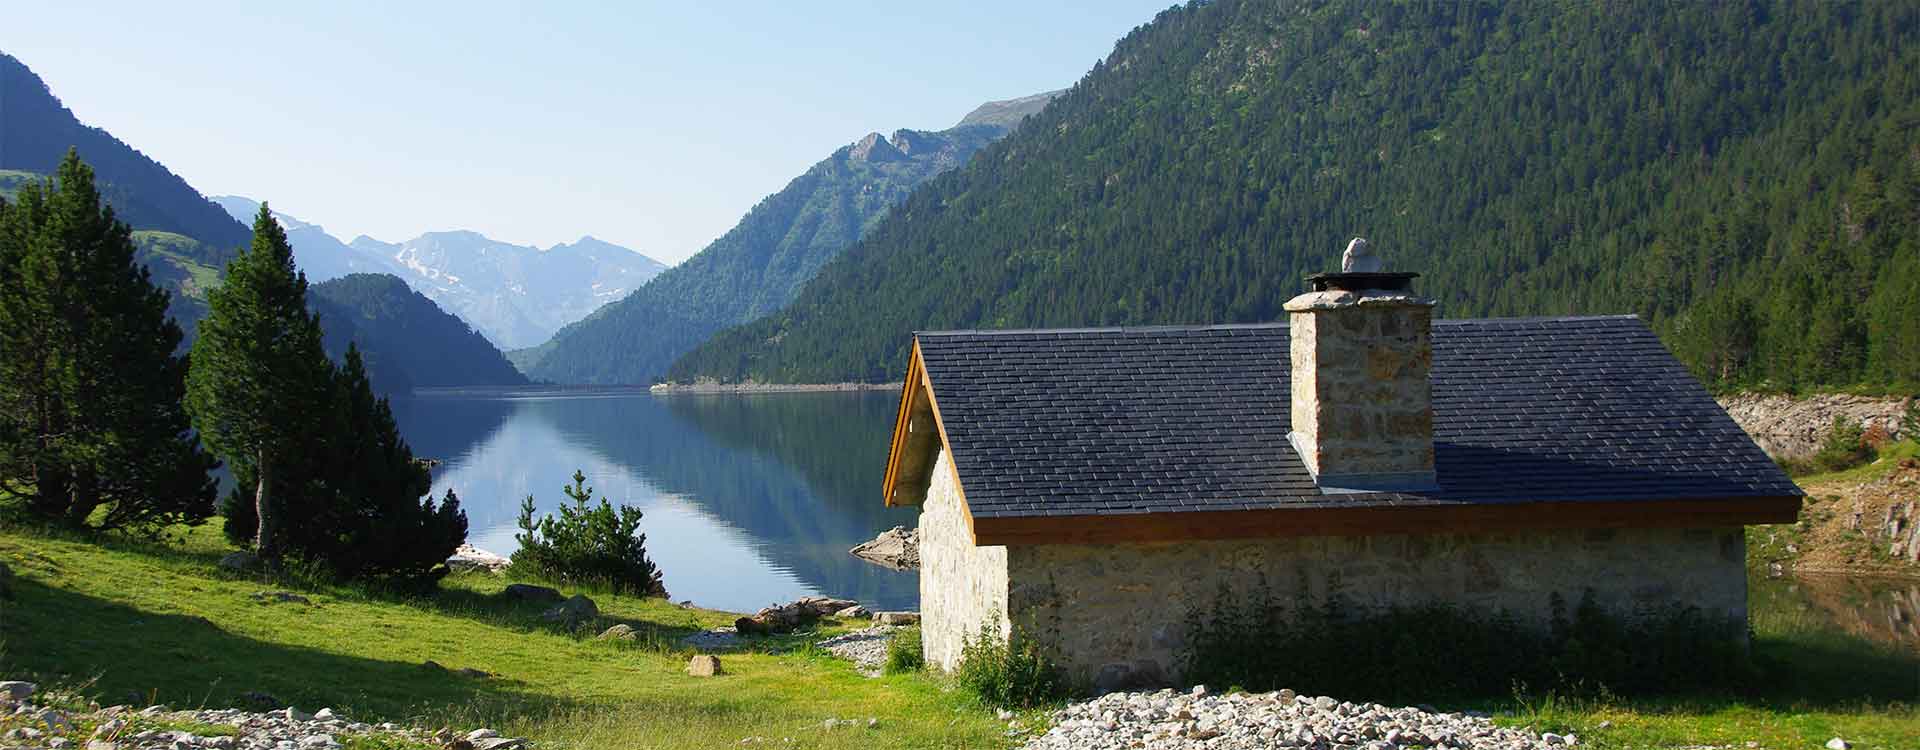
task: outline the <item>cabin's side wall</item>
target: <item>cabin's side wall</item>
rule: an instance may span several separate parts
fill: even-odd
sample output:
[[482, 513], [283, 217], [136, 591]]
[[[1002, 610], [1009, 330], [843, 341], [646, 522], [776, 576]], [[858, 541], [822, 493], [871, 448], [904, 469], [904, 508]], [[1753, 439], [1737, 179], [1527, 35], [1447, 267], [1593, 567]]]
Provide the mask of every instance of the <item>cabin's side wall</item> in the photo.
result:
[[943, 446], [933, 468], [919, 522], [920, 583], [923, 650], [928, 663], [950, 671], [957, 665], [966, 639], [978, 638], [984, 624], [1002, 639], [1007, 636], [1008, 548], [1003, 546], [975, 547], [951, 461], [951, 455]]
[[[1206, 617], [1223, 594], [1244, 602], [1271, 601], [1289, 607], [1303, 591], [1314, 603], [1324, 603], [1332, 585], [1346, 607], [1362, 609], [1444, 602], [1491, 614], [1506, 610], [1524, 622], [1544, 627], [1551, 617], [1550, 598], [1556, 593], [1572, 608], [1590, 588], [1601, 608], [1624, 615], [1674, 606], [1695, 606], [1706, 615], [1730, 620], [1729, 638], [1744, 638], [1747, 594], [1742, 528], [1702, 529], [1600, 529], [1464, 535], [1281, 538], [1261, 540], [1100, 545], [1024, 545], [1004, 548], [1013, 626], [1052, 645], [1072, 675], [1106, 689], [1178, 682], [1190, 616]], [[923, 571], [923, 595], [935, 593]]]

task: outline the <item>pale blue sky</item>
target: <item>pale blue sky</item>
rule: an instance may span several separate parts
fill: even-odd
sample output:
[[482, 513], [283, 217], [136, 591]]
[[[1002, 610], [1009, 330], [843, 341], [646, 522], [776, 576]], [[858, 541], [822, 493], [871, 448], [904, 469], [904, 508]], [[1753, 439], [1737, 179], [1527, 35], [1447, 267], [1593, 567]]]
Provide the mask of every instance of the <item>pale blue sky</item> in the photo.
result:
[[871, 131], [947, 128], [978, 103], [1070, 86], [1121, 37], [1175, 0], [929, 3], [737, 2], [626, 3], [358, 2], [293, 3], [43, 2], [11, 6], [0, 29], [0, 48], [31, 66], [84, 122], [102, 127], [163, 163], [207, 195], [236, 194], [259, 198], [347, 239], [362, 233], [393, 242], [431, 230], [469, 228], [506, 241], [544, 246], [590, 234], [671, 262], [683, 260], [729, 228], [746, 210], [834, 149]]

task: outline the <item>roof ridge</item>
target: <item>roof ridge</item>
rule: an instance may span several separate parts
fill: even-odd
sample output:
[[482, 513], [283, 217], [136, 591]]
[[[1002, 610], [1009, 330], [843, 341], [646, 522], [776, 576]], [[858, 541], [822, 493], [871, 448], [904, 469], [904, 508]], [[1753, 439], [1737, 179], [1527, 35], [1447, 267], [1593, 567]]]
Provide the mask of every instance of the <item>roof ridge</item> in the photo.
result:
[[1042, 328], [918, 330], [913, 332], [915, 336], [992, 335], [1121, 333], [1128, 332], [1179, 332], [1217, 330], [1238, 330], [1286, 328], [1288, 324], [1284, 322], [1264, 322], [1258, 323], [1134, 326]]
[[[1183, 332], [1221, 330], [1246, 330], [1287, 328], [1289, 323], [1282, 321], [1256, 323], [1186, 324], [1135, 326], [1038, 328], [914, 330], [915, 337], [927, 336], [1069, 334], [1125, 333], [1130, 332]], [[1444, 318], [1432, 320], [1432, 325], [1469, 325], [1487, 323], [1567, 322], [1626, 320], [1641, 321], [1637, 314], [1611, 314], [1603, 315], [1523, 316], [1510, 317]]]
[[1432, 325], [1461, 325], [1477, 323], [1561, 322], [1574, 322], [1604, 320], [1641, 320], [1637, 314], [1606, 314], [1600, 315], [1525, 316], [1466, 318], [1442, 318], [1432, 320]]

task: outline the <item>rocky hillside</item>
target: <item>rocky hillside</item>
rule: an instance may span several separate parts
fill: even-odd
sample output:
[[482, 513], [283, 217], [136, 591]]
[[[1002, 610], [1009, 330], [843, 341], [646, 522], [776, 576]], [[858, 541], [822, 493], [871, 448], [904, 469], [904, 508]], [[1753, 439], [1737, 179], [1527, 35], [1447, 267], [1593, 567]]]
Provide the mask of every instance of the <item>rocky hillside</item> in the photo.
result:
[[1899, 398], [1861, 396], [1846, 394], [1825, 394], [1802, 397], [1772, 394], [1737, 393], [1720, 397], [1718, 402], [1738, 424], [1774, 459], [1801, 459], [1813, 454], [1831, 432], [1834, 418], [1838, 416], [1860, 423], [1869, 435], [1881, 439], [1903, 439], [1916, 437], [1900, 434], [1900, 420], [1908, 400]]
[[1795, 573], [1920, 577], [1920, 460], [1910, 457], [1883, 458], [1884, 465], [1862, 472], [1849, 472], [1804, 484], [1808, 497], [1797, 524], [1753, 528], [1749, 530], [1749, 562], [1775, 576]]

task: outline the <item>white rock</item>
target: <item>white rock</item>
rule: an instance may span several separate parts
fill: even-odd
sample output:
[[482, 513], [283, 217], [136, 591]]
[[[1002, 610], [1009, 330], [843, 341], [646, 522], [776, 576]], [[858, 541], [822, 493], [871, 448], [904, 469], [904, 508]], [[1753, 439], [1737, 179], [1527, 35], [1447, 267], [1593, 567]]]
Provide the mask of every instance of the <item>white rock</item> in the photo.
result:
[[24, 701], [31, 697], [37, 689], [37, 684], [29, 682], [28, 681], [0, 681], [0, 697], [16, 702]]
[[471, 731], [466, 735], [466, 739], [470, 742], [485, 739], [496, 738], [500, 736], [496, 731], [488, 728], [481, 728]]
[[1829, 750], [1850, 750], [1852, 744], [1839, 737], [1833, 737], [1825, 743], [1825, 747]]

